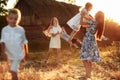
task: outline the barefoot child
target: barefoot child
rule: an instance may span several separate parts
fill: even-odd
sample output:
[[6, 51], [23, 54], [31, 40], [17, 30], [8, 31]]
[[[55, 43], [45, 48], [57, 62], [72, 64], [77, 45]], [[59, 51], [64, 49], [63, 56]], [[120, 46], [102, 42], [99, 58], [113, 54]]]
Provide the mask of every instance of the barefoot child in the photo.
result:
[[56, 60], [58, 64], [61, 58], [61, 45], [60, 34], [62, 30], [60, 26], [57, 18], [55, 17], [54, 16], [51, 20], [50, 27], [49, 25], [48, 31], [51, 35], [50, 44], [49, 45], [49, 49], [45, 63], [47, 63], [47, 62], [49, 58], [52, 53], [53, 49], [56, 49], [57, 51], [57, 58], [56, 59], [58, 60]]
[[6, 26], [2, 29], [1, 38], [1, 44], [2, 54], [6, 60], [7, 58], [10, 63], [10, 72], [12, 76], [12, 80], [18, 80], [18, 76], [17, 76], [19, 65], [21, 61], [24, 57], [24, 54], [23, 45], [26, 52], [24, 53], [28, 53], [27, 42], [28, 44], [28, 42], [25, 36], [25, 32], [23, 28], [22, 27], [18, 25], [20, 21], [21, 17], [21, 14], [19, 10], [17, 9], [10, 9], [6, 18], [8, 25]]
[[71, 46], [75, 46], [73, 47], [79, 48], [81, 46], [79, 45], [83, 43], [77, 38], [74, 38], [71, 40], [72, 44]]
[[[83, 26], [86, 26], [82, 23], [85, 22], [88, 20], [93, 19], [91, 15], [88, 13], [90, 12], [92, 8], [92, 4], [88, 2], [84, 5], [86, 6], [80, 11], [81, 12], [77, 14], [66, 23], [74, 30], [72, 31], [70, 37], [70, 42], [72, 39], [80, 29], [82, 25]], [[76, 29], [74, 29], [74, 28], [75, 28]]]

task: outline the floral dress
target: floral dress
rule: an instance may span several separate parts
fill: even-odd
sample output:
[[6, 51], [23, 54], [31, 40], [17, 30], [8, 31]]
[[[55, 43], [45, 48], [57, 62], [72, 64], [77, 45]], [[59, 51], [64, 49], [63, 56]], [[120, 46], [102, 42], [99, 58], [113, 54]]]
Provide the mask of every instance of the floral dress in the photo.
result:
[[84, 37], [82, 45], [80, 59], [82, 60], [86, 60], [94, 62], [98, 62], [102, 60], [101, 59], [100, 57], [98, 48], [96, 40], [94, 35], [96, 30], [96, 21], [94, 20], [90, 20], [89, 22], [88, 20], [89, 26], [87, 29], [87, 31]]

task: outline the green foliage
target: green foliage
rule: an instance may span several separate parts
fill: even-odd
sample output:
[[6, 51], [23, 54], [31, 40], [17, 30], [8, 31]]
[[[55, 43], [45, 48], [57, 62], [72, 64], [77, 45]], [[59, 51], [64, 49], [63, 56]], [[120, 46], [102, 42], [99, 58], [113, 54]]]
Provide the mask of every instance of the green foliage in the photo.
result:
[[0, 16], [2, 16], [6, 14], [7, 10], [6, 8], [5, 10], [5, 6], [7, 5], [8, 0], [0, 0]]
[[77, 1], [75, 0], [68, 0], [68, 3], [71, 3], [73, 4]]

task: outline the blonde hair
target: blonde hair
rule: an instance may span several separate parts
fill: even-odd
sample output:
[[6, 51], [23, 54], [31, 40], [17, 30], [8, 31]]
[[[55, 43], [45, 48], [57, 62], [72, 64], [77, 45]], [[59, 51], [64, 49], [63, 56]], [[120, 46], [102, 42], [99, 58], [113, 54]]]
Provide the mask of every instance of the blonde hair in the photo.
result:
[[57, 17], [54, 17], [51, 19], [50, 26], [54, 26], [53, 20], [54, 21], [55, 19], [57, 23], [57, 27], [59, 25], [59, 21], [58, 21]]
[[11, 13], [12, 14], [18, 15], [18, 19], [20, 22], [21, 18], [21, 13], [19, 9], [15, 8], [11, 9], [9, 9], [8, 12], [8, 17]]

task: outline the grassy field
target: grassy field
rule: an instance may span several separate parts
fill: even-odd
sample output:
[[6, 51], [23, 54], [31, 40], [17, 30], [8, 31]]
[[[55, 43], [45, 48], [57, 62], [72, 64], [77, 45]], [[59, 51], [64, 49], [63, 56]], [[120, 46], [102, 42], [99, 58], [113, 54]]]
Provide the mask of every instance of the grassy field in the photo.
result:
[[[56, 65], [55, 61], [56, 55], [54, 51], [53, 55], [50, 58], [48, 65], [44, 64], [44, 60], [46, 56], [46, 54], [48, 50], [49, 41], [42, 41], [38, 39], [39, 40], [31, 40], [29, 44], [30, 52], [28, 56], [28, 60], [29, 59], [27, 63], [22, 62], [20, 66], [19, 76], [19, 80], [84, 80], [82, 77], [84, 76], [85, 72], [84, 66], [79, 58], [80, 53], [80, 49], [70, 48], [68, 44], [66, 42], [62, 41], [62, 56], [61, 61], [62, 59], [62, 64], [58, 65]], [[109, 43], [109, 45], [107, 45], [100, 43], [99, 46], [100, 54], [101, 52], [102, 61], [98, 63], [93, 63], [92, 79], [90, 80], [120, 80], [120, 53], [118, 50], [118, 48], [117, 43], [113, 42], [115, 43]], [[2, 61], [0, 63], [0, 80], [10, 80], [11, 76], [9, 72], [6, 70], [8, 70], [8, 66], [6, 62]]]

